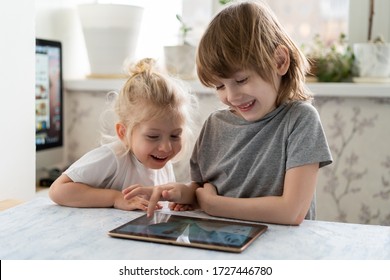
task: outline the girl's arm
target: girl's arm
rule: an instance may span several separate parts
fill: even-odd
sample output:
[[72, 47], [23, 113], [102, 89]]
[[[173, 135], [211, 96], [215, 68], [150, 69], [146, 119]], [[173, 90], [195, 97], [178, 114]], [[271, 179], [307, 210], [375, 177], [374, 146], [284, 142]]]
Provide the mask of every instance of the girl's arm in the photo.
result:
[[50, 188], [49, 193], [50, 198], [56, 203], [60, 205], [74, 207], [113, 207], [124, 210], [132, 210], [137, 209], [146, 210], [148, 205], [148, 201], [141, 197], [137, 197], [129, 201], [124, 199], [123, 194], [119, 191], [111, 189], [107, 189], [95, 188], [85, 184], [73, 182], [67, 175], [63, 174], [58, 178], [57, 178]]
[[201, 209], [210, 215], [231, 218], [271, 223], [298, 225], [303, 221], [309, 209], [314, 195], [319, 165], [320, 164], [316, 163], [289, 169], [286, 173], [284, 184], [284, 190], [282, 196], [275, 196], [248, 198], [236, 198], [219, 196], [214, 186], [206, 183], [203, 188], [198, 188], [196, 191], [197, 199]]

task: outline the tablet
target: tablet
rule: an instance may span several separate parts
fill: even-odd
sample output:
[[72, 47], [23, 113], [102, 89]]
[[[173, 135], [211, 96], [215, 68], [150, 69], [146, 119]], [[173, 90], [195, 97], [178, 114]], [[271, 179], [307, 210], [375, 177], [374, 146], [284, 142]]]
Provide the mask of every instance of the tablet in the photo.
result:
[[246, 249], [253, 241], [266, 231], [268, 227], [262, 224], [249, 223], [230, 220], [221, 220], [198, 217], [191, 217], [160, 212], [155, 212], [153, 217], [147, 218], [146, 214], [140, 217], [126, 223], [108, 232], [111, 237], [115, 237], [154, 242], [177, 245], [224, 251], [239, 253]]

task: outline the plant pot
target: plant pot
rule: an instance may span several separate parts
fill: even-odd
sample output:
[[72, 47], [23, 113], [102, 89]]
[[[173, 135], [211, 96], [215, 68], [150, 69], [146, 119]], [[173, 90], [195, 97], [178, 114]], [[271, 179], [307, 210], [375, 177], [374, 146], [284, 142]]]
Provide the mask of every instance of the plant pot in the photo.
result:
[[166, 70], [172, 75], [176, 76], [182, 79], [191, 80], [196, 79], [195, 68], [195, 57], [196, 47], [189, 45], [180, 45], [176, 46], [164, 46], [165, 64]]
[[138, 6], [114, 4], [83, 4], [78, 6], [79, 15], [81, 22], [85, 40], [91, 71], [90, 77], [101, 78], [107, 78], [125, 76], [125, 72], [123, 68], [125, 63], [133, 61], [137, 45], [139, 32], [143, 14], [143, 8]]
[[355, 59], [355, 63], [356, 75], [359, 77], [382, 78], [390, 78], [390, 43], [356, 43], [353, 47]]

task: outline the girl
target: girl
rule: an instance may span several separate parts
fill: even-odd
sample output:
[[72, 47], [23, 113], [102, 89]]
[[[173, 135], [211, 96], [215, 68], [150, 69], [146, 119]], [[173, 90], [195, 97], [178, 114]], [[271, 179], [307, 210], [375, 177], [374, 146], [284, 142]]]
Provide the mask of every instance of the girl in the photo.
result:
[[[115, 105], [115, 112], [118, 118], [115, 128], [117, 139], [111, 143], [102, 145], [86, 154], [67, 169], [52, 185], [49, 192], [50, 198], [55, 202], [61, 205], [76, 207], [113, 207], [125, 210], [132, 210], [137, 209], [146, 210], [148, 206], [148, 200], [141, 196], [136, 196], [129, 200], [125, 200], [121, 191], [131, 185], [138, 184], [150, 186], [159, 185], [175, 181], [175, 178], [171, 161], [176, 158], [182, 149], [181, 155], [186, 152], [182, 148], [191, 133], [192, 121], [191, 113], [196, 105], [193, 95], [181, 88], [177, 81], [156, 71], [153, 59], [143, 59], [130, 69], [130, 76], [117, 98]], [[155, 208], [160, 208], [155, 203]]]
[[[304, 80], [308, 64], [304, 56], [283, 29], [271, 11], [263, 2], [246, 1], [231, 4], [217, 14], [208, 27], [199, 44], [197, 56], [197, 71], [200, 81], [206, 86], [215, 88], [219, 97], [230, 108], [214, 112], [206, 121], [200, 133], [191, 158], [191, 187], [196, 190], [196, 199], [201, 209], [210, 215], [231, 218], [282, 224], [299, 224], [305, 219], [315, 219], [315, 188], [319, 168], [332, 163], [332, 158], [317, 111], [311, 104], [311, 95], [305, 87]], [[154, 196], [147, 213], [152, 213], [159, 194], [177, 203], [189, 203], [189, 199], [174, 195], [173, 190], [181, 188], [171, 186], [154, 189], [136, 189], [126, 190], [126, 198], [130, 198], [134, 195], [145, 194]]]

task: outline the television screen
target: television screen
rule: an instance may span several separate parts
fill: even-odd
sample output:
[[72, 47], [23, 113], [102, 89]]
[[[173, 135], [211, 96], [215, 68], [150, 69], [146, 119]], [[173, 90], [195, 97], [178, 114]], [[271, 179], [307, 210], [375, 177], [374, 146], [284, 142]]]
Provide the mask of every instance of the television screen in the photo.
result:
[[36, 151], [63, 146], [63, 108], [62, 100], [63, 102], [62, 75], [62, 50], [61, 42], [41, 39], [36, 39], [36, 83], [35, 88], [36, 110]]

